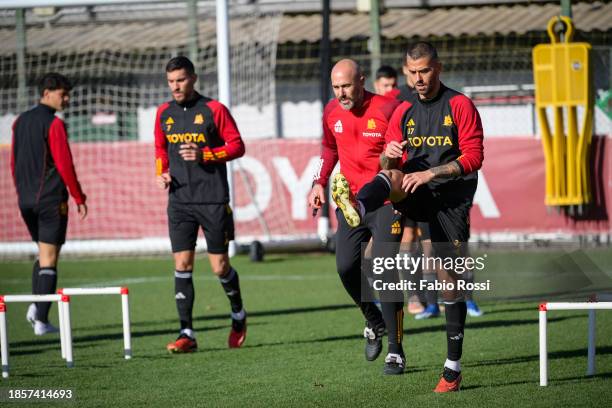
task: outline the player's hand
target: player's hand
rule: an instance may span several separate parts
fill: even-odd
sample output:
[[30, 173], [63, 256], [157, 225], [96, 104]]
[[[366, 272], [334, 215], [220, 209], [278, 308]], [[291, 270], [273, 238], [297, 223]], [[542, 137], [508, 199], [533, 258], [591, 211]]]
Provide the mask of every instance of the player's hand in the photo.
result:
[[79, 216], [80, 220], [84, 220], [86, 217], [88, 213], [88, 208], [86, 204], [84, 202], [83, 204], [79, 204], [77, 207], [77, 209]]
[[183, 159], [183, 160], [188, 161], [192, 161], [203, 162], [203, 152], [195, 143], [191, 142], [192, 143], [182, 144], [179, 147], [179, 153]]
[[427, 171], [423, 171], [406, 174], [403, 176], [402, 183], [402, 190], [407, 193], [414, 193], [419, 186], [426, 184], [434, 178], [434, 174], [429, 170], [425, 170]]
[[392, 159], [400, 158], [403, 156], [403, 152], [407, 143], [407, 141], [402, 141], [401, 143], [396, 141], [392, 141], [386, 146], [384, 154], [387, 158]]
[[171, 176], [167, 173], [161, 173], [163, 174], [157, 176], [156, 179], [157, 183], [160, 188], [164, 189], [168, 188], [171, 182]]
[[308, 196], [308, 206], [314, 209], [319, 209], [325, 203], [324, 190], [323, 186], [319, 184], [314, 184], [312, 189]]

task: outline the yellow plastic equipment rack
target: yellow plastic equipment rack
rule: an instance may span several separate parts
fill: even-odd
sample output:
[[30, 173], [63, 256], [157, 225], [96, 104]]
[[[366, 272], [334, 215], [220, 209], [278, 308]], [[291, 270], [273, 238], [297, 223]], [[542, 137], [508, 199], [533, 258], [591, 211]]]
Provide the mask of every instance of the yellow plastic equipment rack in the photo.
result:
[[[533, 50], [533, 61], [536, 107], [545, 159], [546, 179], [546, 192], [545, 205], [550, 206], [561, 206], [584, 205], [591, 201], [588, 160], [592, 134], [594, 107], [592, 89], [592, 78], [589, 61], [590, 43], [571, 43], [574, 32], [574, 28], [571, 18], [564, 16], [555, 16], [549, 21], [547, 28], [551, 43], [536, 45]], [[562, 43], [560, 39], [560, 34], [555, 32], [554, 27], [559, 21], [564, 22], [566, 29]], [[554, 121], [554, 134], [551, 134], [547, 116], [547, 108], [552, 108]], [[582, 107], [584, 113], [582, 124], [578, 133], [577, 107]], [[567, 114], [567, 137], [564, 128], [564, 108]]]

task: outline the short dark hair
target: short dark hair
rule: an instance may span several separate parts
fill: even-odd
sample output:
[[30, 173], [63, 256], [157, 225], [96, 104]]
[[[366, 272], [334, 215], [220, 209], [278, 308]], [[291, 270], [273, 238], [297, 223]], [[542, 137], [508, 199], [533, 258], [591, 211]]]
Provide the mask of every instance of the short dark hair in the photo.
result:
[[431, 43], [423, 41], [419, 41], [411, 45], [407, 50], [406, 57], [414, 60], [426, 57], [426, 58], [430, 58], [433, 62], [438, 60], [438, 54], [436, 49]]
[[50, 91], [61, 89], [68, 91], [72, 90], [72, 85], [68, 78], [61, 74], [53, 72], [44, 75], [39, 82], [39, 90], [41, 98], [44, 94], [44, 90], [52, 90]]
[[386, 78], [393, 78], [397, 79], [398, 75], [397, 71], [392, 67], [388, 65], [381, 65], [376, 72], [376, 78], [377, 80], [383, 77]]
[[168, 73], [177, 70], [184, 69], [188, 75], [195, 75], [195, 70], [194, 65], [188, 57], [182, 56], [177, 56], [169, 60], [166, 66], [166, 72]]

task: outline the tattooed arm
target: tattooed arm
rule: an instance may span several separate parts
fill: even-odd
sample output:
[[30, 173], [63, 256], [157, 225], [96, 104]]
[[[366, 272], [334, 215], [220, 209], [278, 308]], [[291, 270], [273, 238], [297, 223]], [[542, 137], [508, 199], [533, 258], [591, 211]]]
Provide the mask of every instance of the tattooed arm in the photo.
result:
[[428, 170], [406, 174], [404, 176], [402, 182], [402, 187], [403, 191], [413, 193], [420, 186], [428, 183], [434, 179], [439, 178], [451, 178], [462, 174], [462, 169], [460, 165], [456, 160], [447, 164], [434, 167]]
[[382, 169], [387, 170], [394, 169], [398, 168], [399, 160], [398, 158], [391, 158], [387, 157], [383, 152], [380, 157], [380, 165]]
[[461, 175], [462, 171], [460, 166], [456, 161], [447, 164], [434, 167], [429, 170], [434, 174], [432, 179], [439, 178], [450, 178]]

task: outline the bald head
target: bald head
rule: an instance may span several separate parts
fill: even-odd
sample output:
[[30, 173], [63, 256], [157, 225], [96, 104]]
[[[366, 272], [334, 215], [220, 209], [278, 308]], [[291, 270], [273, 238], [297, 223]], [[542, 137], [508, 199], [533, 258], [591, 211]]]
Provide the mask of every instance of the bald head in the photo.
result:
[[356, 80], [363, 76], [360, 67], [354, 60], [350, 59], [342, 59], [334, 65], [331, 75], [332, 77], [332, 82], [335, 77], [349, 78]]
[[363, 99], [365, 78], [362, 73], [360, 66], [354, 60], [348, 59], [343, 59], [334, 65], [331, 74], [331, 81], [335, 96], [343, 109], [348, 110], [361, 106]]

